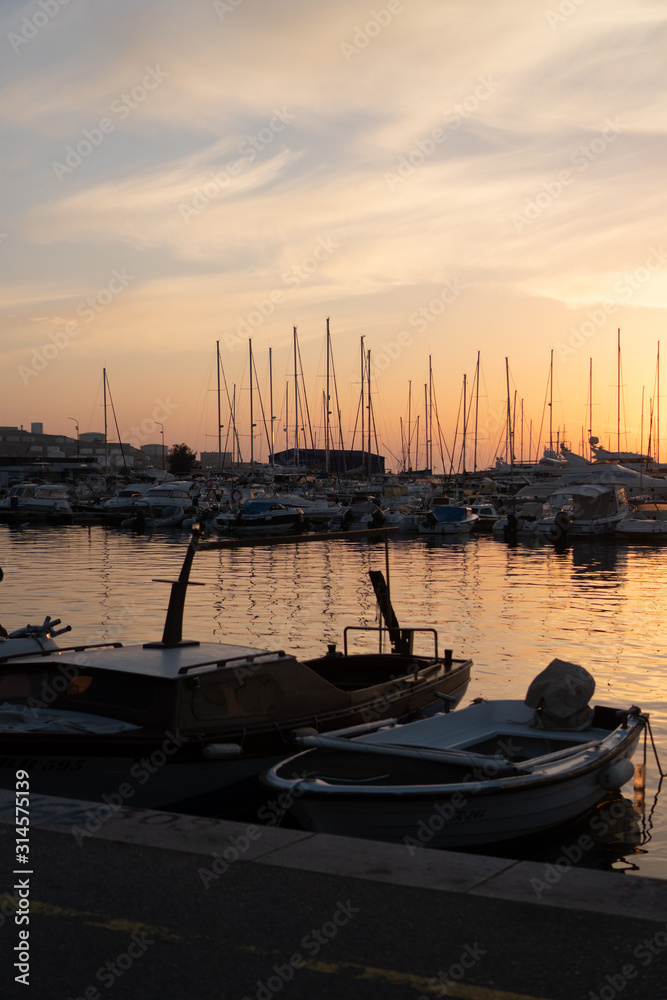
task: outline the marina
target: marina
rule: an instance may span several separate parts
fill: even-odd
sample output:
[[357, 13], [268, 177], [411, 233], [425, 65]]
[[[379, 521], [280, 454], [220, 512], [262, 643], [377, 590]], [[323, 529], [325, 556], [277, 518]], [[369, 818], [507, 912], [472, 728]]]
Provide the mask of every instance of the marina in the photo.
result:
[[[445, 646], [474, 661], [463, 705], [475, 698], [522, 698], [532, 680], [555, 656], [584, 665], [596, 679], [596, 700], [625, 707], [635, 703], [649, 715], [658, 753], [666, 757], [667, 717], [664, 698], [667, 658], [661, 648], [661, 605], [667, 596], [660, 572], [662, 549], [579, 540], [564, 550], [536, 542], [509, 545], [487, 534], [457, 539], [403, 538], [393, 534], [388, 543], [392, 603], [409, 626], [436, 627]], [[325, 654], [347, 627], [377, 625], [375, 596], [367, 578], [370, 570], [384, 569], [386, 554], [381, 538], [324, 537], [320, 541], [283, 545], [247, 544], [196, 553], [192, 579], [205, 585], [191, 588], [185, 601], [184, 636], [197, 641], [286, 650], [304, 661]], [[2, 625], [10, 629], [54, 615], [73, 628], [64, 642], [130, 644], [160, 638], [169, 591], [161, 580], [177, 578], [190, 537], [184, 530], [139, 535], [98, 526], [2, 527]], [[648, 756], [643, 805], [629, 841], [613, 842], [608, 864], [645, 875], [664, 877], [667, 835], [660, 803], [654, 806], [659, 778], [654, 760]], [[621, 834], [621, 822], [609, 824], [612, 835]]]

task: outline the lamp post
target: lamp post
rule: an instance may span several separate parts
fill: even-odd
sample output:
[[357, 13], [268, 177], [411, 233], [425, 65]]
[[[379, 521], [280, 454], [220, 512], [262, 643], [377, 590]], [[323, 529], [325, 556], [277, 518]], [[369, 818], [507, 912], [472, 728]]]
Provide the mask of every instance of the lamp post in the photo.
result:
[[72, 420], [75, 424], [76, 433], [77, 437], [77, 461], [79, 461], [80, 455], [80, 445], [79, 430], [79, 426], [78, 419], [73, 417], [68, 417], [68, 419]]
[[165, 466], [165, 457], [164, 434], [164, 425], [156, 420], [156, 424], [161, 427], [162, 443], [162, 469], [164, 472]]

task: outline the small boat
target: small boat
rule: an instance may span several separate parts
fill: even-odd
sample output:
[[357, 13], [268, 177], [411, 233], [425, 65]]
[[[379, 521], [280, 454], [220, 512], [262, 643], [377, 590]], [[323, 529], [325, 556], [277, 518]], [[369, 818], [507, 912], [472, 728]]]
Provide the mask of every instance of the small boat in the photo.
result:
[[304, 514], [301, 508], [286, 505], [273, 498], [263, 498], [244, 501], [235, 509], [220, 513], [210, 521], [210, 527], [222, 534], [226, 533], [260, 534], [278, 534], [284, 532], [295, 533], [304, 525]]
[[139, 530], [156, 528], [177, 527], [181, 525], [184, 519], [195, 514], [196, 510], [191, 492], [186, 484], [171, 482], [152, 487], [145, 493], [143, 499], [139, 499], [134, 503], [131, 515], [121, 521], [121, 527]]
[[517, 537], [526, 538], [536, 537], [538, 533], [538, 523], [544, 512], [542, 503], [534, 501], [525, 503], [516, 509], [503, 516], [499, 516], [492, 526], [494, 536], [502, 536], [506, 539], [510, 540]]
[[448, 505], [435, 505], [427, 512], [420, 521], [418, 528], [420, 534], [467, 534], [475, 527], [480, 518], [468, 506]]
[[585, 483], [577, 485], [570, 484], [547, 498], [544, 508], [544, 515], [537, 523], [538, 532], [553, 540], [566, 536], [585, 537], [613, 534], [618, 522], [627, 517], [630, 511], [625, 489], [612, 484], [594, 483]]
[[14, 516], [34, 522], [54, 523], [59, 522], [71, 522], [73, 516], [68, 494], [69, 488], [66, 484], [22, 484], [11, 488], [9, 493], [0, 503], [0, 516], [5, 520], [9, 517]]
[[615, 533], [616, 537], [628, 540], [643, 540], [657, 542], [667, 539], [667, 503], [661, 502], [647, 502], [639, 505], [625, 518], [619, 521], [616, 525]]
[[[59, 635], [71, 631], [71, 626], [65, 626], [59, 630], [55, 627], [61, 624], [61, 619], [53, 619], [47, 615], [42, 624], [35, 626], [29, 624], [8, 633], [3, 639], [0, 635], [0, 660], [7, 657], [21, 656], [45, 650], [54, 650], [59, 648], [54, 639]], [[2, 579], [2, 571], [0, 571], [0, 579]]]
[[494, 504], [490, 500], [476, 499], [472, 499], [468, 505], [472, 513], [477, 515], [478, 519], [474, 527], [476, 531], [485, 532], [492, 531], [497, 520], [502, 516]]
[[[468, 686], [472, 661], [452, 658], [452, 650], [439, 650], [436, 630], [404, 629], [390, 616], [388, 628], [350, 626], [343, 632], [343, 650], [330, 643], [327, 653], [306, 660], [272, 647], [255, 648], [236, 642], [201, 642], [182, 640], [182, 617], [191, 564], [202, 532], [193, 531], [178, 580], [174, 582], [161, 641], [126, 646], [114, 642], [43, 648], [38, 642], [19, 652], [0, 643], [0, 787], [14, 787], [17, 760], [25, 761], [31, 775], [31, 792], [98, 801], [119, 794], [133, 806], [188, 812], [219, 812], [240, 795], [256, 791], [258, 774], [291, 752], [297, 732], [319, 732], [395, 717], [404, 721], [437, 711], [444, 703], [456, 704]], [[373, 651], [351, 652], [347, 645], [352, 633], [362, 631], [373, 639]], [[413, 638], [421, 631], [426, 632], [433, 651], [413, 653]], [[392, 651], [378, 649], [377, 636], [389, 633]], [[206, 542], [204, 548], [220, 548], [225, 542]], [[383, 613], [394, 615], [387, 600]]]
[[261, 778], [274, 794], [288, 793], [292, 813], [303, 828], [317, 832], [402, 842], [409, 846], [454, 848], [502, 842], [546, 831], [586, 813], [611, 790], [617, 790], [634, 776], [631, 758], [648, 718], [635, 706], [623, 710], [586, 704], [594, 689], [594, 678], [580, 666], [555, 660], [531, 683], [525, 701], [481, 701], [455, 712], [404, 725], [384, 726], [371, 733], [340, 732], [301, 738], [298, 744], [308, 749], [274, 766]]

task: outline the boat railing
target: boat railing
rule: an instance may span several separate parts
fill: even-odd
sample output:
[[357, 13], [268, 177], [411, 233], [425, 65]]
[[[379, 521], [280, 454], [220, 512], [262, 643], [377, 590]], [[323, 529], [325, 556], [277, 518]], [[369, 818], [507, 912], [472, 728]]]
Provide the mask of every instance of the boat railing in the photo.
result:
[[384, 626], [345, 626], [343, 633], [344, 655], [348, 655], [348, 633], [354, 631], [378, 634], [379, 643], [381, 649], [383, 636], [388, 635], [395, 651], [408, 656], [413, 655], [414, 637], [416, 633], [430, 633], [433, 637], [434, 650], [433, 657], [438, 660], [438, 634], [435, 628], [429, 627], [407, 628], [399, 628], [400, 642], [396, 643], [395, 629]]
[[179, 667], [179, 675], [187, 674], [191, 676], [197, 673], [209, 672], [210, 667], [239, 669], [247, 665], [252, 669], [266, 663], [272, 663], [279, 659], [294, 659], [282, 650], [275, 651], [261, 651], [254, 654], [247, 653], [226, 659], [219, 657], [203, 663], [196, 663]]
[[8, 654], [3, 656], [0, 651], [0, 663], [21, 658], [25, 658], [45, 656], [55, 653], [59, 654], [73, 652], [80, 652], [92, 649], [107, 648], [121, 648], [123, 644], [120, 641], [102, 643], [74, 645], [65, 647], [55, 646], [20, 653]]

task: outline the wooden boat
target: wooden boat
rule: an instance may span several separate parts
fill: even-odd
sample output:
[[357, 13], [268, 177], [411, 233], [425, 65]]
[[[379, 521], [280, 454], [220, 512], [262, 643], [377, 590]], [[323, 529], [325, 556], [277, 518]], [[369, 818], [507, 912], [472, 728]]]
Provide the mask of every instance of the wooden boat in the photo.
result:
[[350, 731], [307, 737], [298, 742], [308, 749], [274, 766], [262, 779], [275, 795], [288, 794], [292, 813], [304, 828], [318, 832], [402, 842], [409, 846], [452, 848], [497, 843], [534, 834], [568, 822], [590, 810], [610, 790], [618, 790], [635, 772], [630, 760], [647, 720], [636, 706], [622, 711], [601, 705], [589, 710], [587, 729], [543, 728], [536, 724], [536, 711], [525, 702], [504, 700], [477, 703], [451, 713], [404, 725], [385, 726], [363, 736]]
[[400, 629], [393, 619], [388, 629], [367, 629], [372, 633], [390, 633], [392, 652], [353, 653], [347, 649], [351, 627], [345, 630], [343, 651], [331, 646], [325, 655], [305, 660], [272, 647], [256, 648], [241, 644], [187, 641], [182, 639], [182, 617], [191, 564], [201, 535], [194, 530], [178, 581], [174, 582], [161, 641], [128, 646], [112, 643], [28, 650], [22, 655], [3, 656], [0, 642], [0, 786], [13, 787], [17, 766], [29, 770], [32, 792], [100, 801], [119, 795], [131, 805], [196, 812], [220, 809], [225, 798], [256, 782], [259, 773], [292, 751], [297, 731], [321, 732], [390, 717], [406, 720], [437, 710], [447, 698], [455, 705], [467, 688], [472, 661], [454, 658], [449, 650], [440, 655], [436, 630], [427, 628], [434, 650], [426, 655], [413, 654], [414, 629]]

